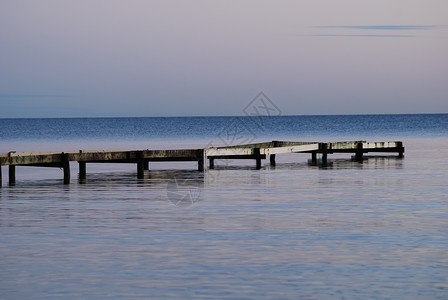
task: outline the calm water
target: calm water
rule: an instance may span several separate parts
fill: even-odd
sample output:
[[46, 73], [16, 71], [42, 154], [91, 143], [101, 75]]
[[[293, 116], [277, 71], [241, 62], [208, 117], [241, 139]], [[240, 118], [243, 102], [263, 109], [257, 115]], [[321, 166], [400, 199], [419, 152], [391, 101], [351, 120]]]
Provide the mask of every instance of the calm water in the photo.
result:
[[217, 161], [217, 168], [203, 173], [195, 171], [195, 163], [152, 163], [143, 180], [137, 180], [135, 165], [87, 164], [87, 182], [78, 184], [76, 164], [72, 164], [72, 183], [63, 186], [61, 169], [17, 167], [17, 186], [8, 187], [7, 168], [3, 166], [3, 186], [0, 190], [0, 299], [148, 299], [210, 299], [448, 299], [448, 114], [436, 115], [338, 116], [277, 117], [260, 119], [223, 117], [207, 118], [35, 119], [0, 119], [0, 152], [93, 149], [130, 149], [199, 147], [276, 139], [328, 141], [366, 139], [370, 141], [402, 140], [406, 149], [404, 160], [386, 156], [369, 158], [362, 163], [352, 162], [349, 155], [331, 155], [328, 168], [308, 165], [309, 154], [279, 155], [274, 169], [265, 161], [262, 170], [256, 170], [254, 161]]

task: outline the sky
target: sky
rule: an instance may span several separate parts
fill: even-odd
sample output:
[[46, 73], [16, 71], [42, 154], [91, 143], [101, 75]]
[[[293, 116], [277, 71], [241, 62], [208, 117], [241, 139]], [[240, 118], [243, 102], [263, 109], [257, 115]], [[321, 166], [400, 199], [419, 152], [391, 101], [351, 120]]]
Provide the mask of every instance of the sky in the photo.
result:
[[448, 113], [448, 1], [444, 0], [295, 0], [255, 0], [190, 0], [186, 1], [118, 0], [0, 0], [0, 118], [63, 117], [127, 117], [244, 115], [243, 109], [262, 91], [286, 115], [425, 113]]

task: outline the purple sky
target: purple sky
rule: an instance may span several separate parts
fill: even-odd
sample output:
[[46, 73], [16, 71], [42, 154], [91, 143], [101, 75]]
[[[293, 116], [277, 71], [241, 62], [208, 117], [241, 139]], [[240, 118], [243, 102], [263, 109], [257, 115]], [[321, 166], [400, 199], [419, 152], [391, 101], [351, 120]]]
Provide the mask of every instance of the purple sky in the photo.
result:
[[386, 0], [367, 1], [351, 0], [277, 1], [247, 0], [203, 1], [74, 0], [0, 1], [0, 118], [19, 117], [160, 116], [223, 115], [243, 115], [242, 109], [262, 90], [286, 114], [448, 113], [448, 0]]

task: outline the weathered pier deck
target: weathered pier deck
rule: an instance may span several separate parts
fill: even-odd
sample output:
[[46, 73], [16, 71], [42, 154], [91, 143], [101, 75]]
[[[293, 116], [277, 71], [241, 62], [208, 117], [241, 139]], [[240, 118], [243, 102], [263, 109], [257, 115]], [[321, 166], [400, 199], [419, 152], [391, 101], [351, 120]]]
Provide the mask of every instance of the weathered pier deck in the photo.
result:
[[9, 185], [14, 186], [16, 182], [16, 166], [54, 167], [63, 169], [65, 185], [70, 183], [70, 162], [79, 162], [79, 179], [86, 179], [86, 163], [129, 163], [137, 165], [137, 179], [144, 179], [144, 170], [149, 170], [149, 162], [164, 161], [198, 161], [198, 171], [205, 171], [205, 162], [208, 158], [210, 170], [214, 168], [214, 160], [219, 159], [252, 159], [256, 161], [256, 168], [260, 169], [262, 165], [262, 160], [269, 156], [271, 165], [275, 166], [275, 155], [290, 153], [311, 153], [311, 163], [317, 163], [317, 155], [321, 154], [321, 161], [324, 166], [327, 162], [328, 154], [339, 153], [353, 153], [355, 160], [362, 161], [364, 153], [375, 152], [382, 152], [397, 153], [398, 157], [403, 157], [404, 150], [403, 143], [398, 141], [392, 142], [372, 142], [360, 141], [338, 142], [306, 142], [274, 141], [270, 142], [225, 147], [194, 149], [170, 150], [143, 150], [121, 151], [98, 150], [88, 151], [84, 150], [57, 152], [18, 152], [0, 153], [0, 188], [2, 181], [2, 166], [9, 166]]

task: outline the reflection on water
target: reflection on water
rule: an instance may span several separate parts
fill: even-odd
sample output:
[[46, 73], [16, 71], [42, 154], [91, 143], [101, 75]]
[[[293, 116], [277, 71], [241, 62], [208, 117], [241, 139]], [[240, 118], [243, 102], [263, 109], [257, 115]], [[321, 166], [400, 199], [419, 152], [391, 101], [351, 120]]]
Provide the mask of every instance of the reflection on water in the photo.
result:
[[391, 157], [368, 158], [361, 163], [340, 157], [330, 158], [327, 167], [309, 165], [307, 156], [280, 157], [275, 168], [265, 164], [261, 170], [256, 170], [253, 161], [237, 162], [201, 173], [179, 163], [175, 169], [163, 170], [155, 164], [142, 181], [136, 179], [135, 166], [123, 167], [89, 166], [86, 181], [80, 185], [75, 177], [70, 185], [63, 185], [60, 172], [35, 169], [18, 169], [17, 186], [0, 188], [0, 298], [10, 299], [111, 298], [166, 298], [170, 299], [207, 298], [297, 299], [301, 298], [328, 299], [340, 298], [445, 299], [448, 294], [448, 263], [446, 252], [448, 246], [447, 217], [446, 161], [433, 162], [434, 152], [426, 152], [418, 145], [404, 160]]
[[357, 161], [353, 159], [329, 159], [327, 163], [324, 165], [320, 162], [319, 166], [323, 168], [334, 169], [352, 169], [356, 168], [363, 169], [401, 169], [403, 166], [403, 159], [396, 156], [365, 156], [362, 161]]

